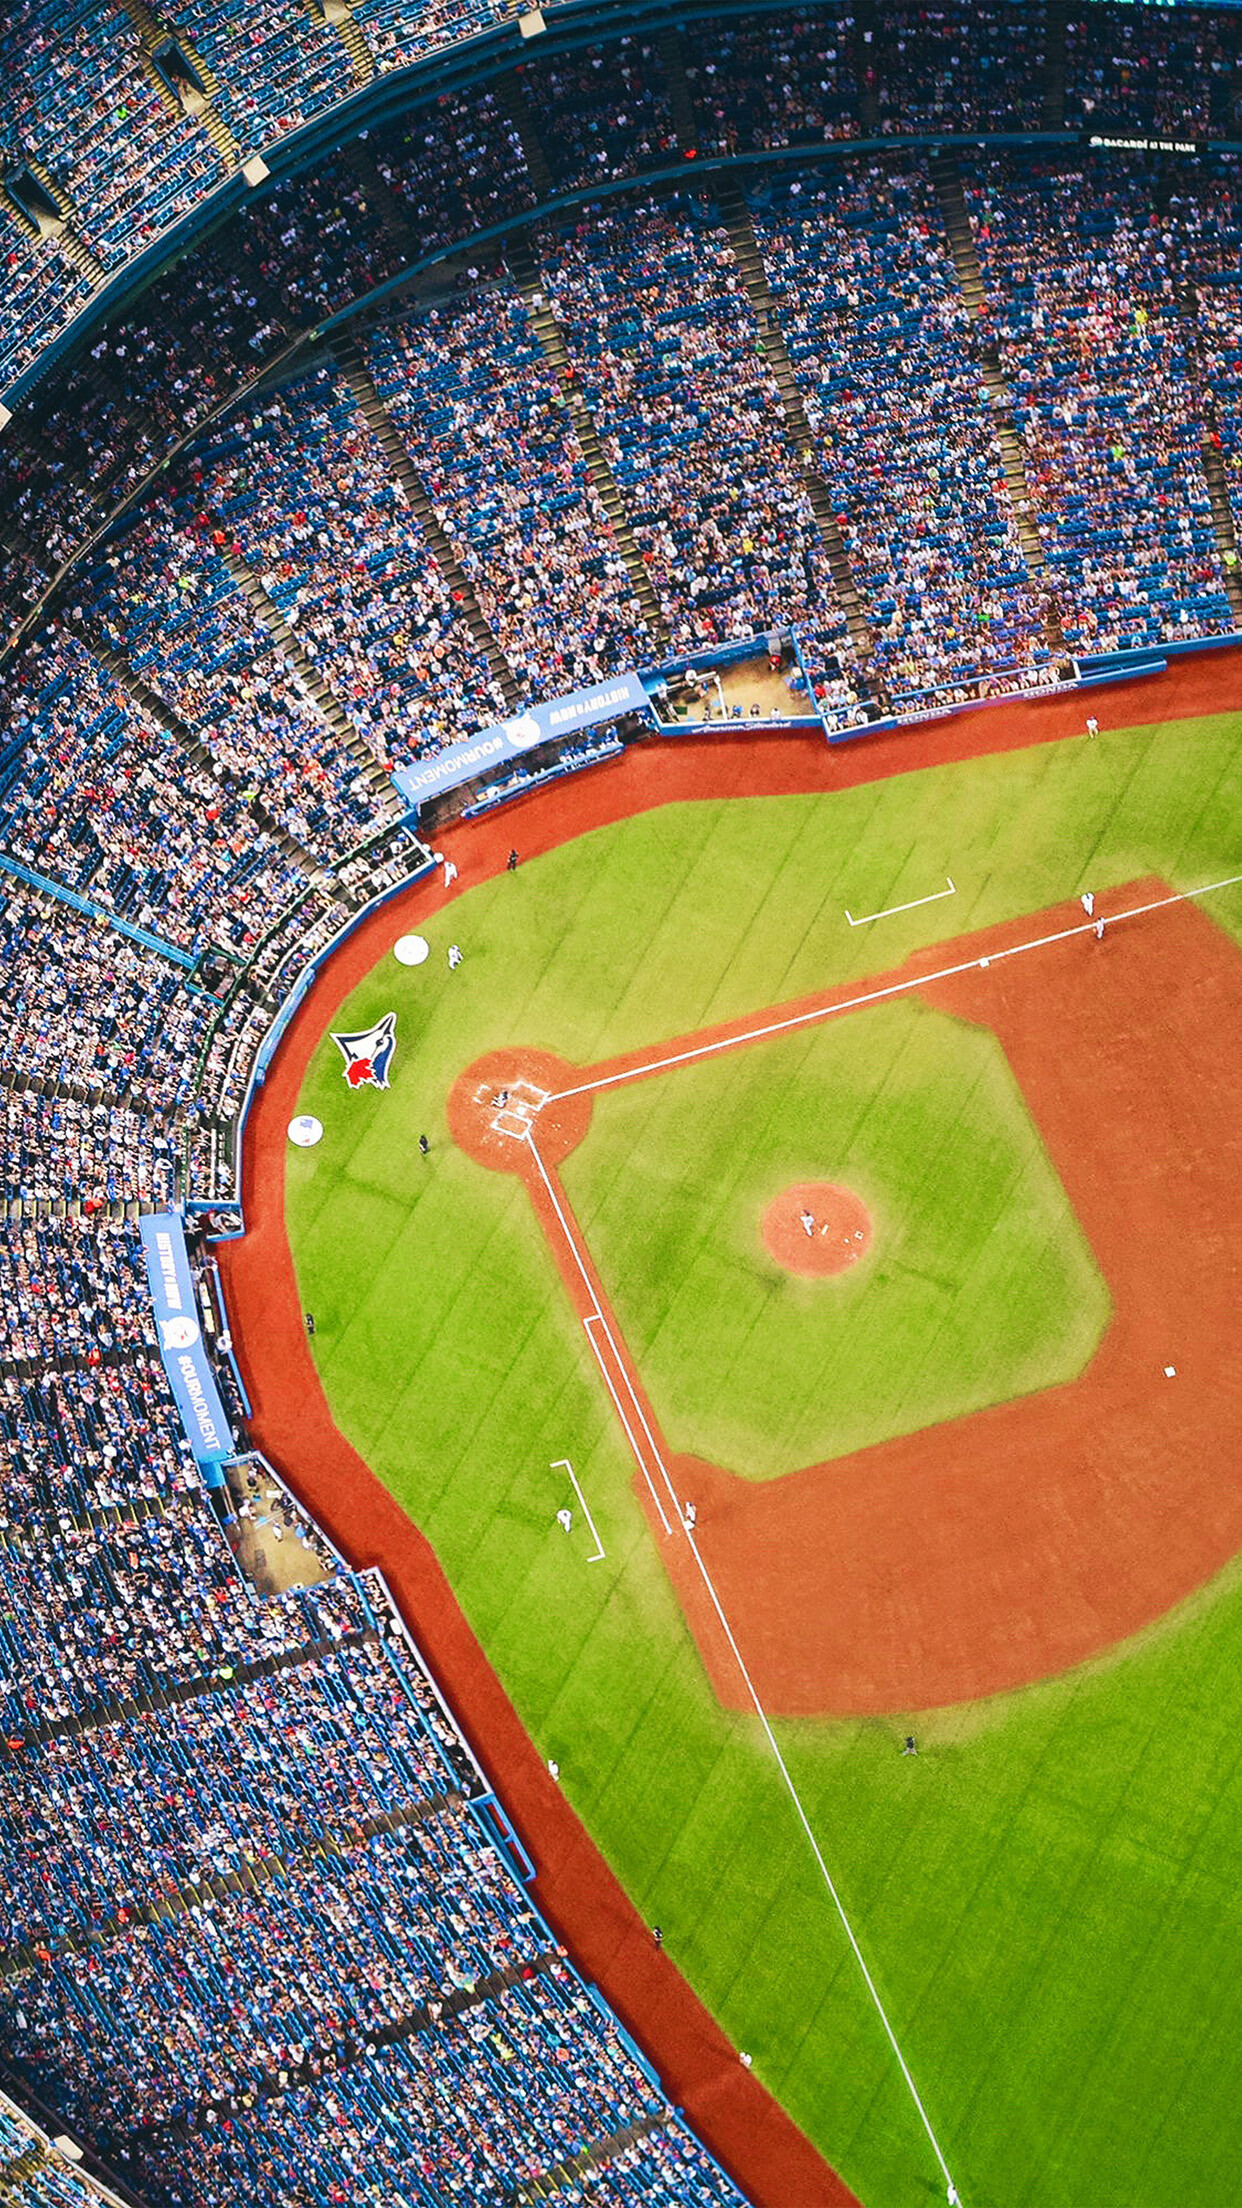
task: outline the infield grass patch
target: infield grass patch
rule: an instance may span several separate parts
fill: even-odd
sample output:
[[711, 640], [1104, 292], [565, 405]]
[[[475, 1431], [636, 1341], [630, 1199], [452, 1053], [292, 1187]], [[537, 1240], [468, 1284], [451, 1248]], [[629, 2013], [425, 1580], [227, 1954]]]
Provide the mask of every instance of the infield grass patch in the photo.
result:
[[[671, 1446], [750, 1477], [767, 1478], [1078, 1376], [1107, 1322], [1108, 1295], [996, 1037], [907, 997], [612, 1090], [596, 1097], [590, 1133], [562, 1167], [562, 1179]], [[779, 1266], [761, 1245], [762, 1213], [784, 1186], [818, 1178], [847, 1183], [872, 1216], [872, 1245], [857, 1266], [829, 1280], [801, 1280]]]

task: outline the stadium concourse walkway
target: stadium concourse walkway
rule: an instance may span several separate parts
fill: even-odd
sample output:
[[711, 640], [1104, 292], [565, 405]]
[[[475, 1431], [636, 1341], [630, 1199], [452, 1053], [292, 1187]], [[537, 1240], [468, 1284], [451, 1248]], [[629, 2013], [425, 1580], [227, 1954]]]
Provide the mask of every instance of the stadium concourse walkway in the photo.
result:
[[[219, 1259], [240, 1365], [253, 1408], [251, 1436], [356, 1567], [381, 1566], [484, 1767], [503, 1782], [505, 1802], [538, 1869], [540, 1905], [586, 1975], [595, 1979], [656, 2064], [667, 2091], [759, 2208], [847, 2208], [853, 2197], [738, 2056], [642, 1922], [544, 1765], [471, 1631], [430, 1546], [332, 1422], [307, 1345], [282, 1208], [286, 1133], [309, 1060], [337, 1007], [399, 934], [445, 901], [438, 874], [371, 916], [328, 963], [298, 1009], [250, 1113], [243, 1162], [244, 1239], [220, 1245]], [[833, 747], [814, 737], [681, 736], [639, 744], [588, 775], [565, 780], [439, 838], [473, 884], [503, 871], [511, 845], [530, 858], [590, 829], [681, 799], [823, 792], [957, 760], [1083, 736], [1088, 712], [1106, 729], [1190, 718], [1242, 707], [1242, 651], [1188, 655], [1159, 675], [1055, 697], [1037, 695]]]

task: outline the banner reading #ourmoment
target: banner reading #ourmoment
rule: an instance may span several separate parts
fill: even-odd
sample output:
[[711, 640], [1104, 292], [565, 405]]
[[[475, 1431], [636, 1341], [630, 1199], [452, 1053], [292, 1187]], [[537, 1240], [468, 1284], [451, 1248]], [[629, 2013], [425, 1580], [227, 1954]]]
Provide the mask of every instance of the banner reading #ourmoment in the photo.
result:
[[635, 712], [650, 716], [650, 698], [637, 674], [625, 674], [555, 700], [538, 703], [522, 714], [482, 730], [474, 737], [446, 748], [428, 759], [395, 771], [394, 780], [407, 805], [414, 807], [536, 747]]
[[[181, 1218], [174, 1214], [143, 1215], [139, 1222], [162, 1359], [192, 1453], [200, 1466], [217, 1466], [233, 1453], [234, 1441], [201, 1336]], [[221, 1484], [218, 1477], [208, 1485]]]

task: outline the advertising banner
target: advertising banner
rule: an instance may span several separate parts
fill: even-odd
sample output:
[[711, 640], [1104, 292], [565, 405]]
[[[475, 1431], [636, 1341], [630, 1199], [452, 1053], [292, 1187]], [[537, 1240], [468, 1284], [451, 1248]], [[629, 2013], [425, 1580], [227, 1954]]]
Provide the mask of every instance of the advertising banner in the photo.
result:
[[200, 1466], [213, 1466], [233, 1454], [234, 1441], [201, 1336], [181, 1218], [172, 1213], [144, 1215], [139, 1222], [162, 1359], [191, 1450]]
[[637, 674], [625, 674], [555, 700], [539, 703], [520, 715], [480, 731], [475, 737], [448, 747], [432, 757], [396, 771], [394, 780], [406, 804], [414, 807], [544, 744], [636, 712], [650, 716], [650, 699]]

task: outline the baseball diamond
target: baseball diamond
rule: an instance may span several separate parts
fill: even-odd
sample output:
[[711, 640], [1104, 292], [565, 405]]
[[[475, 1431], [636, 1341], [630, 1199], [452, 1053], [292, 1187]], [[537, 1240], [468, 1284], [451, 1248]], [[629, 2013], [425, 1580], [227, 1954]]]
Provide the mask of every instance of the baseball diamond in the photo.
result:
[[[1010, 2111], [1032, 2064], [1082, 2066], [1119, 1959], [1099, 1928], [1113, 1921], [1128, 1826], [1117, 1793], [1118, 1754], [1186, 1761], [1196, 1737], [1167, 1729], [1169, 1681], [1229, 1645], [1239, 1528], [1224, 1467], [1237, 1137], [1223, 1105], [1242, 988], [1242, 900], [1201, 795], [1237, 769], [1229, 719], [1116, 730], [1105, 743], [1006, 750], [1015, 722], [999, 712], [938, 741], [942, 764], [871, 779], [860, 753], [823, 762], [792, 741], [746, 755], [706, 741], [657, 760], [643, 752], [521, 808], [522, 869], [510, 876], [511, 821], [459, 831], [460, 887], [416, 889], [362, 926], [300, 1008], [251, 1119], [254, 1226], [226, 1259], [231, 1294], [277, 1330], [313, 1301], [318, 1374], [295, 1398], [257, 1373], [258, 1419], [293, 1436], [318, 1506], [348, 1493], [348, 1537], [397, 1571], [475, 1721], [513, 1757], [528, 1844], [564, 1867], [555, 1905], [636, 2016], [671, 1948], [702, 2006], [683, 2027], [702, 2055], [660, 2053], [697, 2121], [713, 2108], [709, 2013], [765, 2085], [762, 2161], [814, 2200], [837, 2197], [813, 2146], [864, 2200], [894, 2198], [909, 2114], [817, 1862], [821, 1857], [905, 2059], [990, 2185], [1008, 2182]], [[765, 1203], [814, 1181], [863, 1198], [871, 1239], [857, 1266], [817, 1281], [774, 1268], [762, 1241]], [[404, 1042], [390, 1097], [349, 1096], [323, 1050], [328, 1022], [360, 1029], [393, 1001]], [[955, 1195], [908, 1298], [872, 1300], [837, 1365], [822, 1344], [912, 1246], [895, 1201], [926, 1232], [929, 1160], [939, 1159]], [[758, 1310], [808, 1327], [801, 1392], [750, 1324], [728, 1345], [719, 1250]], [[392, 981], [389, 939], [410, 925], [468, 946], [458, 974]], [[958, 897], [851, 931], [843, 911], [896, 905], [921, 856], [924, 875], [946, 860]], [[600, 1529], [601, 1563], [585, 1525], [557, 1526], [546, 1465], [571, 1457]], [[1114, 2135], [1094, 2101], [1073, 2153], [1074, 2188], [1098, 2198]], [[917, 1992], [943, 1908], [960, 1920], [944, 1996], [931, 2010]], [[1038, 1879], [1031, 1844], [1069, 1784], [1083, 1807]], [[995, 2055], [1001, 2018], [1018, 2066], [969, 2119], [955, 2114]], [[1167, 2028], [1130, 2009], [1126, 2079], [1155, 2062]], [[296, 1155], [277, 1137], [296, 1103], [325, 1118], [325, 1144]], [[1062, 1963], [1032, 2003], [1028, 1956], [1051, 1924]], [[983, 2008], [964, 1998], [978, 1939], [1001, 1974]], [[817, 1460], [786, 1449], [810, 1416], [831, 1438]], [[434, 1174], [416, 1177], [411, 1129], [432, 1126]], [[1077, 895], [1087, 866], [1107, 928], [1101, 942]], [[824, 1990], [810, 2007], [797, 1959], [810, 1940]], [[579, 1852], [580, 1817], [601, 1847], [614, 1887]], [[893, 1847], [926, 1868], [893, 1886]], [[1143, 1804], [1153, 1847], [1167, 1791]], [[728, 2159], [745, 2150], [726, 2124], [711, 2135]], [[715, 1329], [695, 1313], [701, 1265]], [[806, 1082], [826, 1109], [807, 1131]]]

